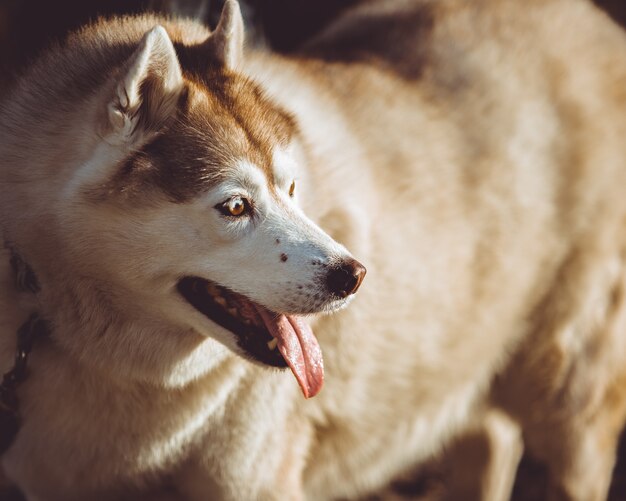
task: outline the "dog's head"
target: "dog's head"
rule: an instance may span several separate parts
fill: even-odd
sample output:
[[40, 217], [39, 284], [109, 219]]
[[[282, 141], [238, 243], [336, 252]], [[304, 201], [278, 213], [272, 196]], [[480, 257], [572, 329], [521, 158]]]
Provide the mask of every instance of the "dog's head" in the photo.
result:
[[[53, 202], [56, 219], [49, 231], [59, 234], [55, 245], [65, 254], [56, 263], [71, 263], [71, 272], [106, 297], [107, 308], [123, 311], [124, 317], [146, 318], [212, 338], [251, 360], [274, 366], [290, 365], [306, 395], [314, 395], [321, 387], [321, 356], [316, 340], [302, 315], [334, 311], [346, 305], [359, 287], [366, 269], [304, 214], [299, 205], [299, 191], [307, 189], [305, 174], [298, 169], [305, 160], [294, 119], [264, 96], [258, 85], [235, 71], [242, 58], [243, 27], [237, 3], [228, 0], [218, 28], [204, 41], [193, 46], [173, 41], [161, 25], [149, 30], [118, 70], [88, 104], [93, 110], [93, 138], [88, 155], [65, 178]], [[62, 295], [63, 283], [46, 284]], [[83, 311], [84, 329], [89, 329], [90, 314]], [[52, 263], [32, 263], [35, 268]]]

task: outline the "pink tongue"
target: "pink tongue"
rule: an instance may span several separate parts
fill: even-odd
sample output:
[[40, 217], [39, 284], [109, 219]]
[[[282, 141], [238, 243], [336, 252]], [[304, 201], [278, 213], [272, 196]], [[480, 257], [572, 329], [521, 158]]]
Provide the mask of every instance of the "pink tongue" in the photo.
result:
[[310, 398], [318, 394], [324, 384], [324, 373], [322, 353], [317, 340], [308, 324], [302, 319], [298, 317], [272, 313], [259, 306], [258, 311], [271, 335], [278, 340], [278, 348], [298, 381], [305, 398]]

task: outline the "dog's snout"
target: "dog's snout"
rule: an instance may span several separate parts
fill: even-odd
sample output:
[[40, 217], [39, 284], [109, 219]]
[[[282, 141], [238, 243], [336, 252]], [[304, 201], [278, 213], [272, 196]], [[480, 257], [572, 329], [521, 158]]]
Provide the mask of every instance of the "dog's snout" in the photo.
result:
[[345, 297], [355, 293], [358, 289], [366, 273], [366, 268], [360, 263], [353, 259], [344, 262], [337, 267], [332, 268], [329, 272], [327, 278], [327, 285], [330, 292], [340, 297]]

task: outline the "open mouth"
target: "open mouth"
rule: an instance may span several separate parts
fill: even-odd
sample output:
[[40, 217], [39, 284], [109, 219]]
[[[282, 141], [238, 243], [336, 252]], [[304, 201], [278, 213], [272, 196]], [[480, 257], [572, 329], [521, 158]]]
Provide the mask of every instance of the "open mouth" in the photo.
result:
[[177, 288], [182, 297], [197, 310], [213, 322], [235, 334], [238, 345], [247, 357], [253, 361], [276, 367], [290, 367], [306, 398], [312, 397], [320, 391], [323, 384], [323, 361], [320, 347], [308, 324], [300, 317], [273, 312], [244, 296], [215, 283], [198, 277], [184, 277], [178, 283]]

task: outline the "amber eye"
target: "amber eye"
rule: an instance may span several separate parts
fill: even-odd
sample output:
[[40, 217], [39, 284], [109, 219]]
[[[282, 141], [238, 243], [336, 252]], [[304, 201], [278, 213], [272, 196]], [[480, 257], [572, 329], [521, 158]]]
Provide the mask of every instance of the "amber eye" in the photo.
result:
[[216, 208], [226, 216], [234, 216], [236, 217], [241, 216], [247, 213], [249, 209], [249, 202], [244, 198], [240, 196], [235, 196], [225, 202], [217, 205]]
[[293, 197], [294, 196], [296, 184], [295, 179], [291, 184], [289, 190], [289, 196]]

